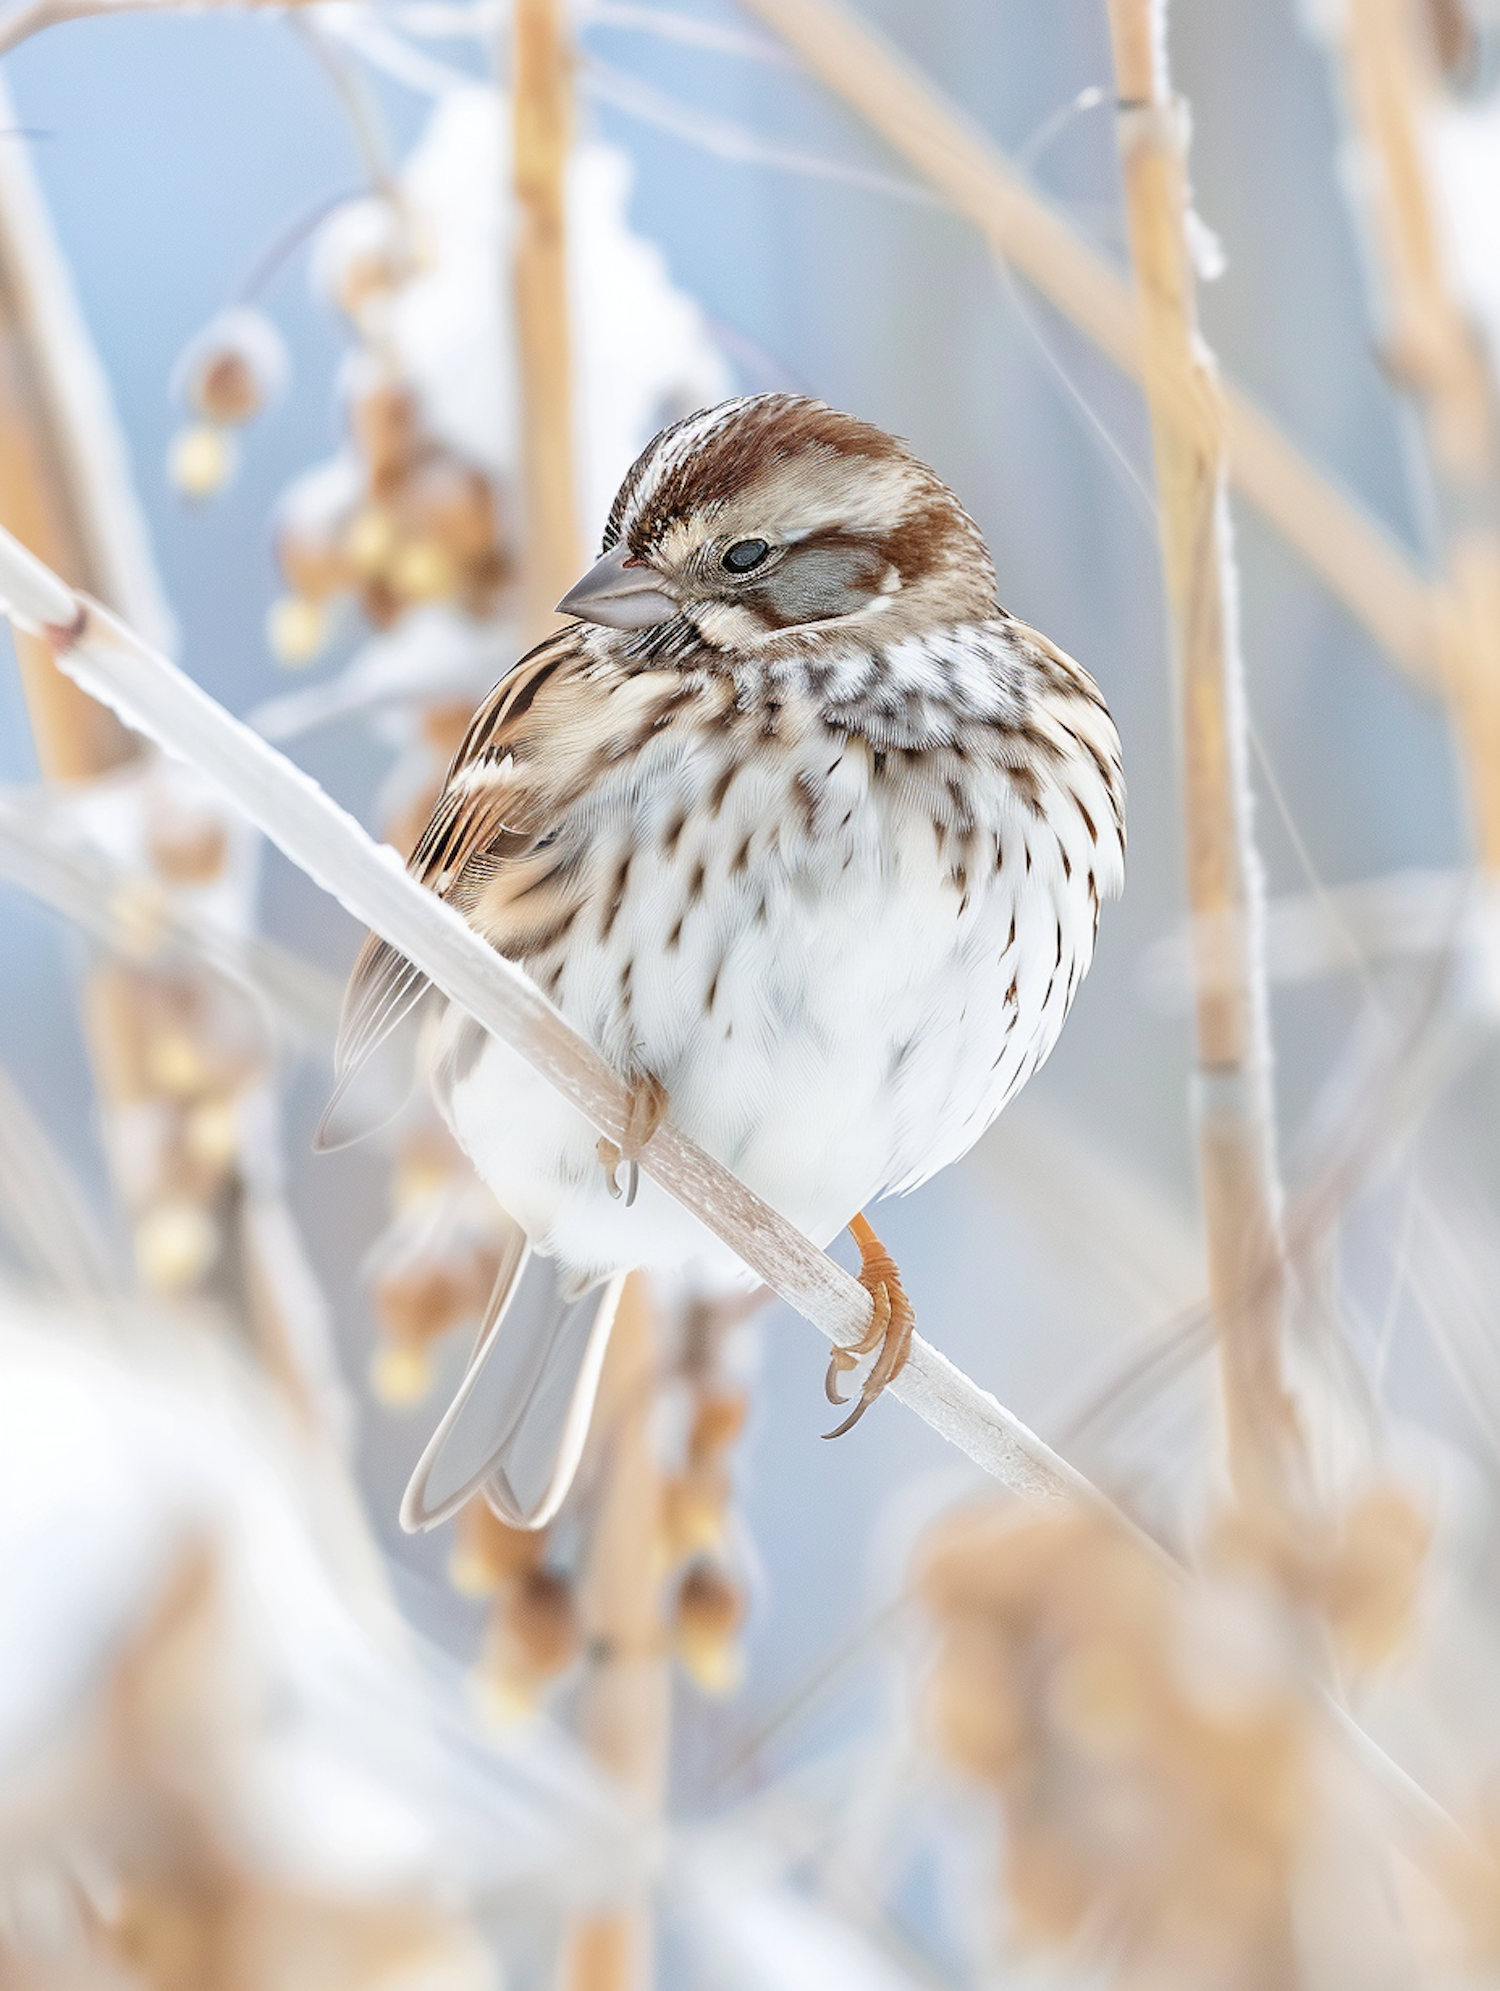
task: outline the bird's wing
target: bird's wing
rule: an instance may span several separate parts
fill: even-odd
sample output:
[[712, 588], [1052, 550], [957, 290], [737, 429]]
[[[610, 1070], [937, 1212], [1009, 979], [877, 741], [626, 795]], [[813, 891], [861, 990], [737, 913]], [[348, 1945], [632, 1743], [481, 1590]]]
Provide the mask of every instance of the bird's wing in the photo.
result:
[[[585, 660], [574, 625], [533, 650], [502, 678], [478, 709], [457, 752], [432, 815], [407, 864], [411, 875], [468, 914], [482, 890], [508, 869], [525, 870], [525, 860], [544, 839], [555, 808], [558, 766], [535, 754], [534, 703], [545, 685], [575, 675]], [[319, 1127], [318, 1146], [338, 1145], [330, 1130], [334, 1115], [360, 1070], [427, 992], [427, 978], [383, 938], [371, 932], [365, 940], [348, 982], [335, 1051], [335, 1085]]]
[[519, 1241], [500, 1269], [474, 1353], [459, 1390], [421, 1458], [402, 1502], [401, 1525], [409, 1532], [424, 1531], [446, 1520], [480, 1490], [499, 1517], [514, 1528], [540, 1528], [551, 1520], [572, 1482], [587, 1434], [607, 1343], [623, 1283], [623, 1275], [570, 1301], [561, 1291], [557, 1266]]

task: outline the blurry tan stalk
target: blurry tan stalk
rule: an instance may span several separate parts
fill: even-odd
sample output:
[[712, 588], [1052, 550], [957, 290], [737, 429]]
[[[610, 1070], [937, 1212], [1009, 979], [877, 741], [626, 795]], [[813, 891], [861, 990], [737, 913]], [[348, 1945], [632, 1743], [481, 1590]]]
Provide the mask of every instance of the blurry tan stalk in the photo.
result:
[[[318, 1334], [317, 1302], [279, 1196], [260, 1192], [238, 1174], [231, 1153], [252, 1074], [210, 1034], [215, 1000], [193, 977], [113, 961], [92, 970], [84, 1009], [96, 1081], [109, 1116], [117, 1120], [154, 1098], [186, 1136], [214, 1134], [213, 1156], [175, 1157], [180, 1180], [163, 1178], [149, 1207], [142, 1207], [121, 1169], [117, 1185], [144, 1247], [205, 1250], [199, 1241], [222, 1212], [234, 1216], [239, 1251], [219, 1254], [214, 1283], [256, 1341], [271, 1372], [309, 1417], [327, 1414], [324, 1351], [307, 1345]], [[0, 146], [0, 523], [24, 536], [74, 584], [97, 594], [163, 641], [168, 623], [132, 493], [104, 378], [94, 355], [22, 143]], [[140, 757], [143, 743], [58, 669], [45, 642], [18, 629], [14, 636], [39, 764], [50, 781], [86, 782], [108, 775]], [[166, 1046], [194, 1066], [192, 1084], [175, 1092], [143, 1074]], [[212, 868], [227, 850], [228, 830], [210, 821], [207, 851], [188, 854]], [[7, 97], [0, 91], [0, 125], [15, 124]]]
[[540, 640], [556, 622], [554, 606], [578, 578], [582, 564], [575, 497], [571, 351], [567, 278], [566, 175], [572, 127], [572, 58], [562, 0], [514, 0], [511, 65], [516, 232], [513, 271], [521, 415], [524, 555], [523, 610], [527, 643]]
[[[581, 1696], [578, 1733], [594, 1757], [633, 1797], [644, 1820], [660, 1814], [669, 1752], [669, 1674], [664, 1629], [661, 1527], [663, 1484], [654, 1431], [658, 1373], [652, 1301], [646, 1281], [639, 1273], [630, 1278], [621, 1299], [604, 1369], [594, 1427], [600, 1465], [599, 1489], [579, 1599], [587, 1672]], [[651, 1980], [651, 1923], [646, 1911], [637, 1908], [585, 1922], [572, 1933], [564, 1960], [560, 1991], [645, 1991]]]
[[1240, 1498], [1252, 1504], [1284, 1498], [1298, 1446], [1295, 1418], [1281, 1378], [1283, 1291], [1280, 1194], [1273, 1154], [1255, 859], [1251, 843], [1226, 496], [1223, 403], [1197, 328], [1189, 246], [1184, 107], [1172, 96], [1165, 66], [1163, 0], [1110, 0], [1129, 233], [1140, 301], [1142, 358], [1156, 455], [1164, 568], [1178, 679], [1189, 897], [1194, 920], [1199, 1134], [1211, 1291], [1218, 1331], [1231, 1473]]
[[[1134, 306], [1128, 289], [1106, 261], [1040, 198], [1000, 151], [904, 57], [837, 0], [745, 0], [745, 5], [783, 37], [829, 90], [849, 104], [980, 232], [997, 255], [1009, 262], [1123, 371], [1140, 378], [1144, 364]], [[1221, 413], [1230, 477], [1387, 655], [1429, 693], [1437, 687], [1440, 670], [1440, 598], [1387, 532], [1321, 473], [1248, 398], [1230, 386], [1221, 392]]]
[[1500, 877], [1500, 415], [1490, 363], [1450, 286], [1439, 237], [1435, 198], [1422, 155], [1421, 118], [1439, 97], [1438, 50], [1411, 0], [1344, 0], [1339, 40], [1349, 110], [1367, 167], [1360, 180], [1368, 201], [1370, 233], [1384, 291], [1386, 357], [1394, 373], [1421, 404], [1444, 522], [1448, 596], [1442, 628], [1442, 667], [1467, 780], [1480, 861], [1490, 878]]

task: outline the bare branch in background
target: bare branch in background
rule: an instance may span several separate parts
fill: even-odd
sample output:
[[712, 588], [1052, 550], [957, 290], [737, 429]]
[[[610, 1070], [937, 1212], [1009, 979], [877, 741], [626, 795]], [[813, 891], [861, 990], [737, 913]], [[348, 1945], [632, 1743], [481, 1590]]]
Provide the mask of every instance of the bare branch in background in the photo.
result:
[[[992, 142], [874, 30], [836, 0], [745, 0], [745, 5], [781, 35], [833, 94], [845, 101], [979, 229], [997, 255], [1005, 258], [1122, 370], [1139, 379], [1144, 365], [1129, 285], [1041, 199]], [[1441, 606], [1436, 592], [1386, 531], [1310, 462], [1244, 394], [1228, 386], [1223, 393], [1223, 419], [1230, 477], [1388, 656], [1429, 693], [1439, 684]]]
[[556, 624], [555, 605], [577, 579], [583, 565], [575, 488], [572, 356], [568, 301], [566, 174], [572, 123], [571, 52], [562, 0], [514, 0], [512, 52], [513, 175], [517, 229], [513, 268], [522, 428], [523, 586], [527, 640], [534, 643]]
[[1251, 843], [1244, 709], [1227, 507], [1222, 400], [1197, 330], [1188, 224], [1186, 117], [1166, 74], [1160, 0], [1110, 0], [1128, 220], [1140, 302], [1142, 355], [1156, 454], [1164, 567], [1179, 693], [1189, 902], [1195, 923], [1198, 1126], [1211, 1288], [1219, 1334], [1231, 1471], [1240, 1496], [1251, 1504], [1285, 1499], [1300, 1447], [1295, 1418], [1281, 1378], [1284, 1250], [1272, 1128], [1258, 862]]

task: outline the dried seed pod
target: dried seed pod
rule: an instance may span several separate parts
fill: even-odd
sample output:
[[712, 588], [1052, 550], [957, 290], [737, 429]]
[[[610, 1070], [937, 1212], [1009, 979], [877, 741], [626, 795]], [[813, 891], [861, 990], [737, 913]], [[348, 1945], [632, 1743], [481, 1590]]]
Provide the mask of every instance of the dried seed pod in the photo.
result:
[[485, 1596], [542, 1565], [548, 1546], [547, 1530], [516, 1530], [499, 1519], [482, 1498], [474, 1498], [459, 1512], [449, 1567], [450, 1580], [463, 1595]]
[[410, 390], [394, 382], [383, 382], [365, 390], [353, 403], [350, 413], [350, 424], [356, 447], [364, 463], [370, 492], [378, 503], [391, 499], [414, 468], [425, 446], [416, 398]]
[[733, 1692], [741, 1682], [744, 1664], [736, 1637], [745, 1613], [744, 1595], [719, 1564], [701, 1559], [689, 1568], [681, 1581], [675, 1605], [673, 1629], [677, 1654], [697, 1686], [705, 1693], [719, 1697]]
[[732, 1487], [727, 1472], [721, 1468], [695, 1470], [666, 1480], [663, 1492], [663, 1532], [669, 1566], [719, 1547], [723, 1542]]
[[320, 228], [315, 246], [312, 271], [314, 286], [361, 330], [373, 330], [386, 301], [421, 267], [414, 232], [402, 210], [390, 198], [370, 197], [345, 204]]
[[274, 323], [261, 310], [240, 306], [221, 312], [190, 341], [173, 368], [173, 395], [205, 422], [219, 427], [240, 425], [262, 412], [283, 390], [288, 369], [286, 347]]
[[499, 1591], [492, 1609], [480, 1662], [479, 1683], [490, 1714], [503, 1722], [532, 1713], [545, 1687], [573, 1663], [579, 1652], [578, 1621], [571, 1582], [564, 1573], [539, 1565], [526, 1570]]
[[691, 1465], [705, 1465], [713, 1462], [737, 1440], [745, 1426], [749, 1405], [748, 1395], [744, 1392], [720, 1392], [702, 1395], [696, 1406], [688, 1444], [688, 1457]]

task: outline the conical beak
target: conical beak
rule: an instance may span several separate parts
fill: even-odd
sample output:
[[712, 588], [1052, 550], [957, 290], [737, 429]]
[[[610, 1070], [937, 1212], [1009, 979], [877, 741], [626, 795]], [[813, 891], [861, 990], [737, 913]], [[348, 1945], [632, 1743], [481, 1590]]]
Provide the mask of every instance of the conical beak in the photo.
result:
[[640, 630], [666, 621], [678, 612], [679, 605], [662, 589], [659, 577], [646, 565], [632, 562], [628, 546], [622, 541], [603, 556], [557, 605], [557, 612], [621, 630]]

